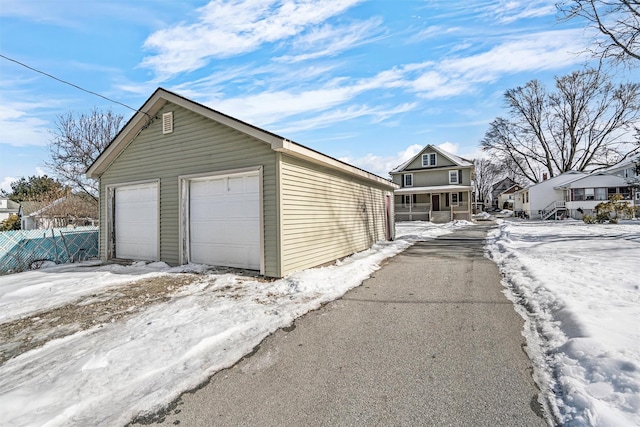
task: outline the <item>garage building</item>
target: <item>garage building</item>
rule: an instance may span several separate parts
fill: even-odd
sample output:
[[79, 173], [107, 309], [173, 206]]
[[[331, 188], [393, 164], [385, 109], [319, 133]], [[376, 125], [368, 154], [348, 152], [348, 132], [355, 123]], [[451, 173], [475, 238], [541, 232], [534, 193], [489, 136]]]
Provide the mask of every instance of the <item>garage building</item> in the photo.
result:
[[394, 239], [393, 191], [397, 186], [387, 180], [160, 88], [150, 97], [88, 170], [86, 175], [100, 180], [100, 258], [154, 261], [160, 260], [172, 265], [195, 263], [255, 270], [267, 276], [281, 277], [291, 272], [323, 264], [368, 248], [377, 241]]

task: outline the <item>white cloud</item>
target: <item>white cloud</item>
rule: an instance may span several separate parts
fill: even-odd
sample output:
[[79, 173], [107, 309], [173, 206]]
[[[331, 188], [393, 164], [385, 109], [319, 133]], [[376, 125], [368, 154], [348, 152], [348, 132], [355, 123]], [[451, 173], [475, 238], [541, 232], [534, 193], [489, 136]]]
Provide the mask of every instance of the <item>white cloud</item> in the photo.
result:
[[560, 30], [517, 36], [483, 53], [463, 58], [456, 58], [443, 61], [439, 68], [445, 73], [454, 73], [476, 82], [483, 82], [495, 80], [502, 74], [527, 71], [557, 69], [583, 62], [584, 58], [576, 53], [584, 50], [584, 46], [580, 46], [577, 42], [580, 38], [581, 30]]
[[[496, 81], [505, 75], [521, 72], [560, 68], [583, 60], [571, 52], [570, 48], [581, 49], [575, 42], [578, 38], [575, 30], [564, 30], [510, 37], [487, 51], [467, 56], [460, 55], [436, 62], [409, 63], [381, 71], [370, 77], [356, 79], [336, 76], [334, 65], [319, 65], [315, 67], [289, 67], [273, 63], [259, 67], [239, 66], [217, 71], [202, 79], [177, 86], [174, 90], [213, 108], [259, 126], [280, 127], [279, 132], [292, 132], [329, 125], [333, 121], [347, 120], [368, 115], [385, 120], [384, 111], [390, 112], [387, 117], [418, 107], [414, 100], [388, 101], [385, 107], [372, 108], [357, 97], [369, 92], [376, 92], [374, 96], [382, 95], [391, 99], [399, 95], [394, 89], [412, 93], [423, 99], [444, 99], [472, 93], [480, 89], [483, 83]], [[241, 95], [229, 96], [226, 90], [242, 87]], [[332, 30], [326, 29], [316, 36], [321, 39]], [[288, 122], [286, 126], [281, 125], [284, 120]]]
[[50, 135], [48, 131], [48, 122], [36, 117], [29, 111], [35, 106], [29, 104], [0, 102], [0, 127], [3, 131], [0, 134], [0, 144], [6, 144], [16, 146], [23, 146], [32, 145], [43, 146], [47, 145]]
[[[407, 86], [407, 82], [402, 81], [403, 75], [399, 70], [388, 70], [380, 73], [370, 78], [361, 79], [354, 82], [347, 79], [336, 79], [314, 89], [307, 89], [307, 84], [300, 90], [291, 89], [285, 90], [264, 91], [259, 93], [225, 99], [222, 94], [212, 98], [199, 99], [201, 102], [215, 109], [262, 127], [289, 117], [305, 113], [314, 113], [333, 109], [351, 101], [357, 96], [367, 91], [395, 87]], [[355, 117], [366, 115], [376, 115], [384, 118], [384, 111], [393, 111], [389, 115], [396, 114], [413, 108], [416, 104], [410, 103], [404, 103], [389, 110], [365, 108], [367, 113], [360, 114], [357, 106], [346, 110], [346, 114]]]
[[381, 37], [380, 26], [383, 20], [376, 18], [367, 21], [354, 23], [350, 25], [336, 28], [329, 25], [325, 25], [299, 37], [293, 42], [293, 49], [299, 51], [306, 52], [293, 55], [286, 55], [274, 58], [275, 61], [290, 63], [299, 62], [317, 58], [333, 56], [346, 50], [368, 43], [375, 41]]
[[297, 0], [214, 0], [199, 9], [199, 22], [190, 24], [185, 23], [166, 29], [160, 30], [150, 35], [144, 43], [144, 48], [158, 53], [144, 58], [141, 65], [152, 69], [163, 79], [179, 73], [193, 71], [206, 65], [211, 58], [225, 58], [239, 55], [256, 50], [263, 44], [286, 40], [343, 12], [362, 0], [319, 0], [312, 2]]
[[5, 191], [8, 193], [12, 192], [11, 191], [11, 183], [17, 180], [17, 178], [9, 176], [5, 177], [4, 177], [0, 183], [0, 189]]
[[501, 0], [496, 4], [489, 6], [488, 13], [501, 23], [505, 24], [517, 21], [523, 19], [547, 16], [551, 16], [556, 14], [555, 0]]
[[339, 159], [348, 163], [383, 177], [388, 177], [389, 172], [401, 164], [415, 156], [424, 146], [417, 144], [413, 144], [402, 150], [391, 156], [383, 156], [375, 155], [370, 153], [362, 157], [356, 158], [344, 157]]
[[[432, 65], [412, 81], [411, 88], [423, 97], [430, 99], [451, 97], [475, 90], [479, 83], [494, 82], [504, 75], [530, 71], [560, 69], [569, 65], [582, 63], [584, 58], [576, 53], [584, 50], [584, 46], [579, 45], [576, 41], [581, 39], [579, 30], [559, 30], [512, 37], [487, 51], [472, 55], [449, 58]], [[424, 69], [423, 63], [419, 69]], [[406, 66], [404, 70], [410, 70]]]
[[459, 147], [459, 145], [455, 143], [447, 142], [445, 142], [441, 144], [436, 145], [440, 148], [448, 152], [449, 153], [457, 155]]
[[372, 117], [372, 123], [379, 123], [387, 119], [392, 116], [410, 111], [417, 107], [417, 103], [406, 103], [391, 108], [360, 106], [351, 106], [345, 109], [332, 110], [320, 115], [306, 119], [294, 120], [285, 127], [275, 129], [275, 132], [285, 135], [289, 133], [297, 132], [312, 129], [316, 129], [333, 125], [340, 122], [367, 116]]

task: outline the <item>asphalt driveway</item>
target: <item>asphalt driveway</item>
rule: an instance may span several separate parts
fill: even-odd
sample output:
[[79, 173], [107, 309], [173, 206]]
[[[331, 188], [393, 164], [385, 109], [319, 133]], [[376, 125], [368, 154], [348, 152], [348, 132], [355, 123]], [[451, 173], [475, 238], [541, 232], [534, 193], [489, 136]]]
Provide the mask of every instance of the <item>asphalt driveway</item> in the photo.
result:
[[279, 331], [266, 339], [254, 353], [231, 368], [214, 375], [208, 384], [193, 392], [184, 394], [159, 421], [166, 425], [207, 426], [222, 425], [291, 426], [310, 425], [503, 426], [546, 426], [538, 399], [538, 391], [531, 377], [531, 364], [524, 351], [525, 342], [521, 334], [523, 322], [502, 292], [501, 277], [495, 264], [483, 256], [483, 242], [490, 225], [476, 225], [433, 240], [417, 244], [393, 258], [371, 278], [341, 298], [297, 320], [291, 328]]

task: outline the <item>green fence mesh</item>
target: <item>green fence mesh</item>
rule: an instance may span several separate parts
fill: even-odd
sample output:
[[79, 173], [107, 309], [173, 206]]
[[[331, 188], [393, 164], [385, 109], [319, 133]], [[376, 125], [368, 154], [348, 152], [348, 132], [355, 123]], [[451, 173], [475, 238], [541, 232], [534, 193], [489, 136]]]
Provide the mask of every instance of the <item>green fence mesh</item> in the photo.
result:
[[88, 226], [90, 227], [64, 228], [48, 229], [24, 231], [23, 230], [0, 232], [0, 274], [14, 273], [36, 268], [45, 261], [51, 261], [57, 263], [65, 263], [85, 260], [98, 257], [98, 227]]

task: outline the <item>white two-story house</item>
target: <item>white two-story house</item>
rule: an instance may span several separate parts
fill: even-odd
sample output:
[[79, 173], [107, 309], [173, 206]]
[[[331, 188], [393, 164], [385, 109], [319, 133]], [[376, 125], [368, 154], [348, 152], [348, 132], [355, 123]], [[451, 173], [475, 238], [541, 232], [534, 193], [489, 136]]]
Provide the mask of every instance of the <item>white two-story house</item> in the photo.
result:
[[400, 185], [400, 189], [395, 190], [395, 215], [396, 221], [406, 221], [419, 220], [437, 222], [446, 222], [456, 219], [471, 220], [471, 205], [472, 183], [474, 166], [472, 161], [459, 157], [433, 145], [428, 145], [415, 156], [390, 172], [394, 183]]

